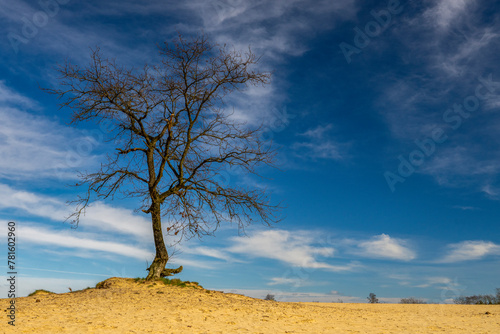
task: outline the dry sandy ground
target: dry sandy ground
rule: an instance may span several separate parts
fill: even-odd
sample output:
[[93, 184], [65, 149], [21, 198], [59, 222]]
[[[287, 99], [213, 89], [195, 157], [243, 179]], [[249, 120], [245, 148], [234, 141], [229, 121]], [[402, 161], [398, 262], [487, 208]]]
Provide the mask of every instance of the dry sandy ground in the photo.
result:
[[[425, 305], [293, 303], [273, 302], [189, 287], [166, 286], [162, 283], [151, 284], [137, 283], [133, 279], [109, 278], [106, 289], [94, 289], [62, 294], [43, 294], [17, 299], [16, 329], [6, 323], [7, 318], [3, 316], [0, 325], [0, 333], [225, 333], [450, 333], [500, 333], [500, 306]], [[5, 310], [10, 300], [0, 298], [0, 309]]]

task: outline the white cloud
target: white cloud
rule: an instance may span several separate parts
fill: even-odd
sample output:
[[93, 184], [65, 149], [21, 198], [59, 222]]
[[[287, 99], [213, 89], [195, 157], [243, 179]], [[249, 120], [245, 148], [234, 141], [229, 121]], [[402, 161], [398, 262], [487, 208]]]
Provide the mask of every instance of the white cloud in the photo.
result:
[[323, 269], [333, 271], [346, 271], [354, 269], [355, 265], [333, 265], [323, 262], [317, 260], [318, 257], [333, 257], [335, 250], [331, 247], [314, 247], [314, 238], [309, 232], [303, 231], [297, 231], [291, 232], [283, 230], [268, 230], [257, 232], [249, 237], [239, 237], [230, 239], [235, 243], [227, 249], [229, 252], [243, 254], [249, 257], [260, 257], [278, 260], [293, 266], [305, 268]]
[[416, 253], [406, 246], [407, 242], [401, 239], [392, 238], [388, 235], [383, 234], [372, 237], [370, 240], [357, 243], [357, 249], [353, 250], [352, 252], [358, 255], [371, 258], [376, 258], [409, 261], [416, 258]]
[[447, 254], [440, 260], [437, 262], [445, 263], [449, 263], [472, 260], [478, 260], [485, 257], [489, 255], [500, 255], [500, 246], [492, 242], [486, 241], [464, 241], [456, 244], [451, 244], [447, 246], [448, 250]]
[[102, 202], [95, 202], [90, 205], [86, 211], [85, 216], [82, 216], [80, 223], [86, 227], [92, 227], [96, 229], [135, 236], [137, 239], [149, 241], [153, 239], [152, 229], [150, 220], [145, 217], [134, 214], [133, 210], [123, 208], [113, 207]]

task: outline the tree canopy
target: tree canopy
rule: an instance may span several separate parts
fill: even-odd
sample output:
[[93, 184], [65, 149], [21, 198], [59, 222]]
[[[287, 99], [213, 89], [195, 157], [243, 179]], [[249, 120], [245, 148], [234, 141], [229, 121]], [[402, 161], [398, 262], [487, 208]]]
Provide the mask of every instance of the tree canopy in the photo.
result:
[[250, 49], [244, 53], [211, 43], [205, 35], [187, 39], [179, 35], [177, 39], [159, 47], [161, 62], [155, 65], [146, 65], [140, 69], [122, 67], [115, 61], [103, 57], [99, 49], [91, 51], [89, 66], [81, 67], [67, 62], [59, 67], [61, 88], [48, 90], [62, 99], [61, 106], [72, 109], [72, 124], [78, 124], [87, 121], [110, 123], [109, 140], [115, 147], [115, 153], [109, 154], [99, 170], [92, 172], [82, 172], [80, 185], [87, 188], [86, 196], [79, 197], [77, 209], [70, 218], [77, 227], [81, 215], [94, 198], [111, 199], [117, 194], [140, 199], [138, 209], [151, 216], [156, 252], [155, 258], [149, 269], [148, 279], [171, 275], [183, 269], [164, 269], [169, 257], [165, 244], [164, 235], [175, 235], [179, 239], [212, 234], [222, 222], [236, 223], [241, 229], [257, 219], [269, 225], [277, 221], [278, 205], [272, 205], [267, 190], [242, 184], [221, 182], [219, 175], [228, 167], [259, 175], [256, 168], [261, 165], [273, 165], [275, 152], [270, 142], [262, 140], [262, 127], [252, 127], [237, 120], [225, 103], [226, 96], [249, 85], [264, 85], [270, 82], [271, 73], [256, 71], [255, 66], [259, 60]]

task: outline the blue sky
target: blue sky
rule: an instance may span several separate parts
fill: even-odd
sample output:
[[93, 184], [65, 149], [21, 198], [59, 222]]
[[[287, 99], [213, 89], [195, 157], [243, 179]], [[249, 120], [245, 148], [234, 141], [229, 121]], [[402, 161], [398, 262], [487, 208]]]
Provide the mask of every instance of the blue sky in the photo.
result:
[[[111, 276], [143, 277], [155, 254], [149, 217], [134, 210], [136, 203], [129, 199], [93, 203], [77, 230], [63, 221], [72, 208], [65, 204], [84, 190], [68, 186], [77, 181], [77, 170], [94, 170], [113, 144], [104, 142], [106, 131], [98, 126], [75, 127], [68, 125], [70, 110], [58, 108], [58, 101], [38, 88], [58, 86], [55, 66], [66, 59], [83, 66], [89, 61], [90, 48], [100, 47], [104, 55], [130, 67], [159, 61], [156, 45], [175, 36], [177, 30], [186, 35], [205, 32], [212, 41], [242, 49], [250, 47], [261, 56], [260, 70], [274, 70], [272, 83], [264, 88], [252, 87], [227, 99], [237, 116], [251, 124], [264, 123], [265, 137], [279, 145], [279, 170], [261, 169], [265, 179], [255, 179], [228, 169], [224, 175], [230, 183], [269, 187], [273, 200], [284, 203], [284, 220], [270, 229], [255, 223], [242, 237], [234, 227], [222, 226], [215, 236], [177, 244], [172, 265], [184, 265], [180, 279], [197, 281], [207, 288], [241, 293], [261, 298], [270, 292], [283, 301], [364, 302], [371, 291], [383, 302], [398, 302], [400, 298], [413, 296], [444, 304], [461, 295], [492, 293], [499, 286], [500, 262], [500, 144], [500, 109], [500, 18], [497, 1], [436, 0], [428, 1], [254, 1], [232, 0], [204, 1], [106, 1], [1, 1], [0, 53], [0, 218], [6, 234], [6, 221], [18, 223], [18, 290], [22, 296], [40, 287], [58, 292], [84, 288]], [[1, 252], [6, 259], [6, 238], [0, 238]]]

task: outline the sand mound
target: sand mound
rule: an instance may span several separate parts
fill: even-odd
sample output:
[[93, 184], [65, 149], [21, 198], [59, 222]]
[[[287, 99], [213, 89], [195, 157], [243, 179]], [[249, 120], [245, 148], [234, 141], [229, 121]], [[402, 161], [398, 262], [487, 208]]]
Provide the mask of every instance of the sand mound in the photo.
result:
[[[16, 327], [9, 326], [4, 316], [0, 325], [0, 332], [9, 333], [232, 333], [437, 333], [500, 333], [500, 306], [426, 305], [291, 303], [267, 301], [202, 289], [195, 284], [191, 287], [167, 286], [161, 282], [137, 282], [133, 279], [121, 278], [111, 278], [98, 284], [98, 288], [60, 294], [41, 294], [17, 299]], [[9, 299], [0, 299], [0, 306], [4, 311], [9, 304]]]

